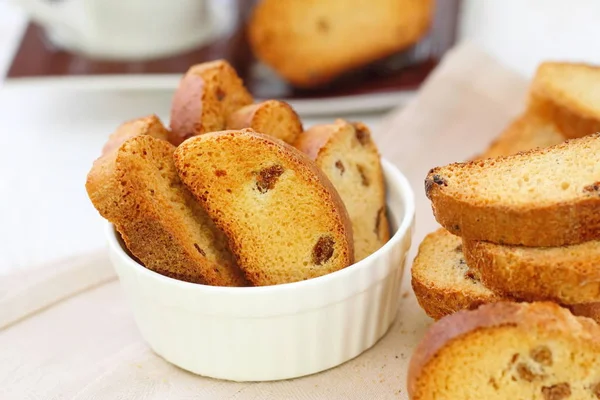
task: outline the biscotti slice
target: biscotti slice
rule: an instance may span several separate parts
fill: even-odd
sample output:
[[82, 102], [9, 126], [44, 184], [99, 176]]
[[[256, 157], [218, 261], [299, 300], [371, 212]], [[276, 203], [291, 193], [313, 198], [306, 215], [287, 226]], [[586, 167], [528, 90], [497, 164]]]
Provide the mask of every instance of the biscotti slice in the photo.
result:
[[[412, 286], [419, 304], [430, 317], [438, 319], [464, 309], [474, 309], [483, 304], [501, 301], [524, 300], [511, 293], [501, 293], [491, 290], [480, 281], [479, 272], [475, 268], [471, 268], [465, 258], [461, 238], [453, 235], [442, 228], [425, 237], [419, 248], [419, 252], [413, 263], [411, 271], [412, 279]], [[576, 315], [589, 317], [600, 322], [600, 302], [589, 303], [585, 303], [565, 305]]]
[[255, 131], [275, 137], [284, 141], [289, 144], [293, 144], [298, 136], [303, 130], [302, 122], [291, 106], [286, 102], [275, 100], [268, 100], [263, 102], [243, 107], [228, 116], [227, 125], [227, 130], [239, 130], [245, 128], [250, 128]]
[[379, 153], [368, 128], [360, 122], [353, 124], [340, 119], [331, 124], [316, 125], [299, 136], [294, 146], [312, 158], [333, 184], [343, 201], [352, 222], [354, 241], [355, 261], [360, 261], [377, 250], [390, 239], [389, 226], [386, 213], [385, 188]]
[[95, 162], [87, 178], [86, 189], [93, 204], [102, 216], [114, 224], [131, 253], [148, 268], [161, 274], [185, 281], [220, 286], [245, 286], [247, 282], [227, 246], [226, 238], [215, 226], [206, 213], [181, 182], [173, 162], [174, 147], [165, 141], [145, 135], [130, 138], [117, 149], [104, 155]]
[[491, 158], [516, 154], [516, 153], [533, 149], [549, 147], [560, 143], [565, 140], [554, 124], [534, 114], [529, 113], [525, 113], [511, 123], [479, 158]]
[[531, 85], [528, 108], [533, 112], [546, 119], [555, 123], [566, 138], [576, 138], [595, 133], [600, 131], [600, 67], [583, 64], [554, 62], [545, 62], [540, 65]]
[[411, 358], [408, 375], [408, 393], [412, 400], [450, 399], [455, 400], [472, 399], [501, 400], [512, 399], [557, 400], [575, 399], [597, 400], [600, 396], [600, 326], [591, 319], [573, 316], [569, 311], [552, 303], [521, 303], [502, 302], [482, 306], [476, 310], [462, 311], [442, 319], [430, 327]]
[[463, 240], [463, 249], [467, 263], [477, 272], [485, 285], [496, 292], [511, 295], [527, 301], [538, 301], [549, 300], [565, 304], [600, 302], [600, 241], [592, 241], [570, 246], [556, 247], [531, 247], [502, 245], [481, 241]]
[[474, 309], [484, 304], [509, 299], [493, 292], [483, 285], [467, 264], [463, 255], [461, 238], [453, 235], [441, 227], [436, 231], [427, 235], [420, 245], [411, 270], [412, 286], [419, 304], [430, 317], [438, 319], [463, 309]]
[[546, 149], [539, 149], [506, 157], [453, 164], [432, 169], [427, 176], [425, 183], [426, 194], [432, 202], [434, 214], [438, 222], [452, 233], [471, 240], [483, 240], [495, 243], [521, 245], [536, 247], [557, 246], [581, 243], [600, 238], [600, 134], [595, 134], [579, 139], [574, 139]]
[[102, 151], [102, 155], [106, 154], [111, 151], [119, 147], [124, 142], [133, 137], [141, 135], [149, 135], [162, 140], [167, 140], [169, 132], [164, 126], [156, 115], [150, 115], [145, 117], [134, 119], [126, 122], [121, 125], [111, 134]]
[[393, 54], [414, 44], [428, 31], [433, 15], [434, 5], [432, 0], [383, 0], [361, 1], [335, 0], [322, 1], [318, 0], [262, 0], [257, 5], [249, 22], [249, 41], [255, 55], [294, 85], [304, 87], [314, 86], [328, 82], [342, 73], [367, 64]]
[[339, 270], [353, 263], [352, 227], [345, 208], [339, 196], [329, 181], [313, 162], [296, 149], [279, 140], [246, 129], [241, 131], [228, 131], [206, 134], [191, 139], [182, 144], [175, 153], [175, 163], [182, 180], [201, 203], [215, 222], [229, 238], [231, 247], [247, 277], [255, 285], [272, 285], [304, 280]]
[[175, 93], [172, 104], [170, 125], [171, 129], [169, 139], [174, 145], [178, 145], [187, 138], [209, 132], [222, 130], [226, 128], [226, 122], [229, 115], [240, 108], [253, 103], [253, 98], [244, 86], [242, 81], [232, 66], [224, 60], [218, 60], [192, 66], [182, 79]]

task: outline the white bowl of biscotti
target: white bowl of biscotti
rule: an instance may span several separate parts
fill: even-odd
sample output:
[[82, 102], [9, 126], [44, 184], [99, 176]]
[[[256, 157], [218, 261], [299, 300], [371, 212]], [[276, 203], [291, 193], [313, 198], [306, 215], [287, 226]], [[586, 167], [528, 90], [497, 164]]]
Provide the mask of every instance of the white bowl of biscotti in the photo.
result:
[[404, 176], [392, 165], [381, 158], [368, 128], [362, 123], [337, 120], [305, 129], [293, 109], [283, 101], [269, 100], [256, 104], [228, 63], [217, 61], [192, 67], [182, 80], [173, 100], [169, 129], [154, 115], [125, 122], [112, 134], [90, 172], [85, 186], [93, 205], [109, 223], [106, 230], [110, 256], [132, 308], [141, 335], [155, 352], [179, 367], [204, 376], [239, 381], [261, 381], [294, 378], [332, 368], [356, 356], [375, 344], [386, 332], [395, 319], [406, 254], [410, 246], [414, 214], [413, 192]]

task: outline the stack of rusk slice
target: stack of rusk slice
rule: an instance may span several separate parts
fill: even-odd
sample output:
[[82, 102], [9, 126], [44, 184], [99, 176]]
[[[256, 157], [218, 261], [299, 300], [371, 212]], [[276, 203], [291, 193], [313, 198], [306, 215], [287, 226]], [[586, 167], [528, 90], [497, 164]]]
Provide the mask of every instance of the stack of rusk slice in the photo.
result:
[[437, 319], [462, 309], [473, 309], [482, 304], [504, 300], [527, 301], [552, 301], [568, 308], [576, 314], [591, 317], [600, 322], [600, 134], [600, 86], [600, 67], [565, 63], [544, 63], [539, 68], [530, 88], [527, 110], [507, 128], [482, 156], [476, 160], [432, 169], [426, 178], [425, 188], [436, 219], [444, 227], [428, 235], [422, 243], [412, 268], [412, 284], [419, 302], [429, 316]]

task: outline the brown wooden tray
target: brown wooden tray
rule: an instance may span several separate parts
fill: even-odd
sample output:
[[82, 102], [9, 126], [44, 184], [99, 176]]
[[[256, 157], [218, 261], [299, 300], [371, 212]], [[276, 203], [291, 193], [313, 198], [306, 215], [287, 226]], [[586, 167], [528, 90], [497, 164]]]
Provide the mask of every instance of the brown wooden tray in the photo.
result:
[[310, 90], [297, 89], [290, 86], [254, 58], [247, 43], [244, 26], [253, 2], [238, 0], [235, 10], [237, 21], [236, 28], [228, 32], [212, 43], [176, 56], [140, 62], [121, 62], [98, 60], [54, 48], [45, 38], [43, 30], [33, 23], [28, 26], [8, 72], [8, 78], [64, 76], [69, 75], [146, 74], [184, 73], [190, 65], [219, 58], [227, 59], [236, 69], [254, 95], [260, 98], [276, 98], [299, 99], [347, 96], [362, 94], [414, 90], [421, 84], [443, 55], [454, 44], [457, 23], [460, 12], [460, 0], [438, 0], [433, 26], [429, 34], [412, 48], [362, 69], [346, 75], [328, 86]]

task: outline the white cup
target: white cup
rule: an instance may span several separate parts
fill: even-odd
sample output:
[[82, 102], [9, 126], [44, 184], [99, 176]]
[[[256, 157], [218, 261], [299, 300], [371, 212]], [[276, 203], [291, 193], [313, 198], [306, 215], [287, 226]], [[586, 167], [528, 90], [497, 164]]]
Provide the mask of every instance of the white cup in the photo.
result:
[[200, 45], [214, 38], [217, 24], [214, 18], [214, 12], [211, 2], [206, 0], [64, 0], [60, 1], [38, 0], [13, 0], [22, 6], [34, 21], [43, 26], [50, 41], [57, 47], [98, 58], [132, 60], [153, 58], [175, 54]]

